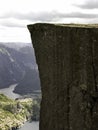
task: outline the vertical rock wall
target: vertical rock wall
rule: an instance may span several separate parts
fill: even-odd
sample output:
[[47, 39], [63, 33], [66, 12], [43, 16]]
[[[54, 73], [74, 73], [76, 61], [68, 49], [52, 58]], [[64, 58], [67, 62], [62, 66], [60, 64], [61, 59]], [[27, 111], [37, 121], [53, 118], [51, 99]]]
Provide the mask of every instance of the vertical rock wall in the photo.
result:
[[31, 34], [32, 42], [35, 50], [36, 60], [38, 65], [41, 83], [42, 97], [41, 109], [40, 126], [40, 130], [98, 130], [98, 28], [89, 26], [67, 25], [40, 24], [36, 24], [32, 25], [28, 25], [28, 28]]

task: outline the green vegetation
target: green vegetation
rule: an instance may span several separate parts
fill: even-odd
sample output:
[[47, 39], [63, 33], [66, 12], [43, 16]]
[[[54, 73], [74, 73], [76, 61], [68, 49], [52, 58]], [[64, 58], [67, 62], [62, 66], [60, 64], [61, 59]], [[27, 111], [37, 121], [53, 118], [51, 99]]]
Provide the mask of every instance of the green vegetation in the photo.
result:
[[14, 100], [10, 99], [4, 95], [2, 94], [0, 94], [0, 130], [2, 129], [3, 130], [8, 130], [13, 127], [16, 128], [20, 127], [25, 121], [30, 119], [32, 115], [32, 105], [33, 103], [31, 98], [24, 99]]
[[87, 28], [98, 28], [98, 24], [76, 24], [73, 23], [69, 24], [54, 24], [57, 26], [61, 26], [70, 27], [74, 27]]

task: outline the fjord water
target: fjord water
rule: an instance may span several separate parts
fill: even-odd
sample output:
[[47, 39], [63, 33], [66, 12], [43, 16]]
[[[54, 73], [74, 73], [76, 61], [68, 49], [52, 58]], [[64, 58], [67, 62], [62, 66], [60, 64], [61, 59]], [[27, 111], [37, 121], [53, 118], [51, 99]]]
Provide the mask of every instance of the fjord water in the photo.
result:
[[35, 121], [31, 122], [27, 122], [23, 125], [24, 126], [19, 129], [17, 130], [39, 130], [39, 122], [33, 122]]
[[[12, 85], [7, 88], [0, 89], [0, 93], [2, 93], [10, 98], [15, 99], [21, 97], [20, 95], [13, 92], [15, 88], [17, 85], [18, 84], [14, 84]], [[17, 130], [39, 130], [39, 122], [33, 122], [35, 121], [31, 122], [27, 122], [23, 125], [24, 126], [19, 129]]]
[[15, 88], [17, 85], [18, 84], [13, 84], [11, 85], [7, 88], [0, 89], [0, 93], [2, 93], [12, 99], [15, 99], [21, 97], [20, 95], [13, 92]]

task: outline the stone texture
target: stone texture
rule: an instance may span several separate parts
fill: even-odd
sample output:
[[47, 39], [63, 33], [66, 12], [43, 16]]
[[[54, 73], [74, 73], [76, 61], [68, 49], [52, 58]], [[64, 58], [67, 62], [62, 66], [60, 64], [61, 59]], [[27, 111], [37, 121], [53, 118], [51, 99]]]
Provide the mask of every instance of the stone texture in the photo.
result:
[[41, 107], [40, 126], [40, 130], [98, 130], [98, 29], [96, 25], [64, 25], [42, 24], [38, 23], [40, 24], [28, 25], [28, 28], [31, 34], [32, 42], [35, 50], [36, 60], [38, 65], [41, 83], [42, 97]]

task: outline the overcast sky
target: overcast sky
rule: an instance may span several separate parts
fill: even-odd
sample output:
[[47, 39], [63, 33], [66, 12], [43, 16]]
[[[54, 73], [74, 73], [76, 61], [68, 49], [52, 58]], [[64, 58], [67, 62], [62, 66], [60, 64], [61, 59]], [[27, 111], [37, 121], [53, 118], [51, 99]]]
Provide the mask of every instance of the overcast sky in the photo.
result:
[[31, 42], [29, 32], [26, 27], [28, 23], [29, 24], [32, 24], [38, 22], [48, 22], [55, 23], [53, 22], [64, 23], [98, 23], [98, 0], [0, 0], [0, 42]]

